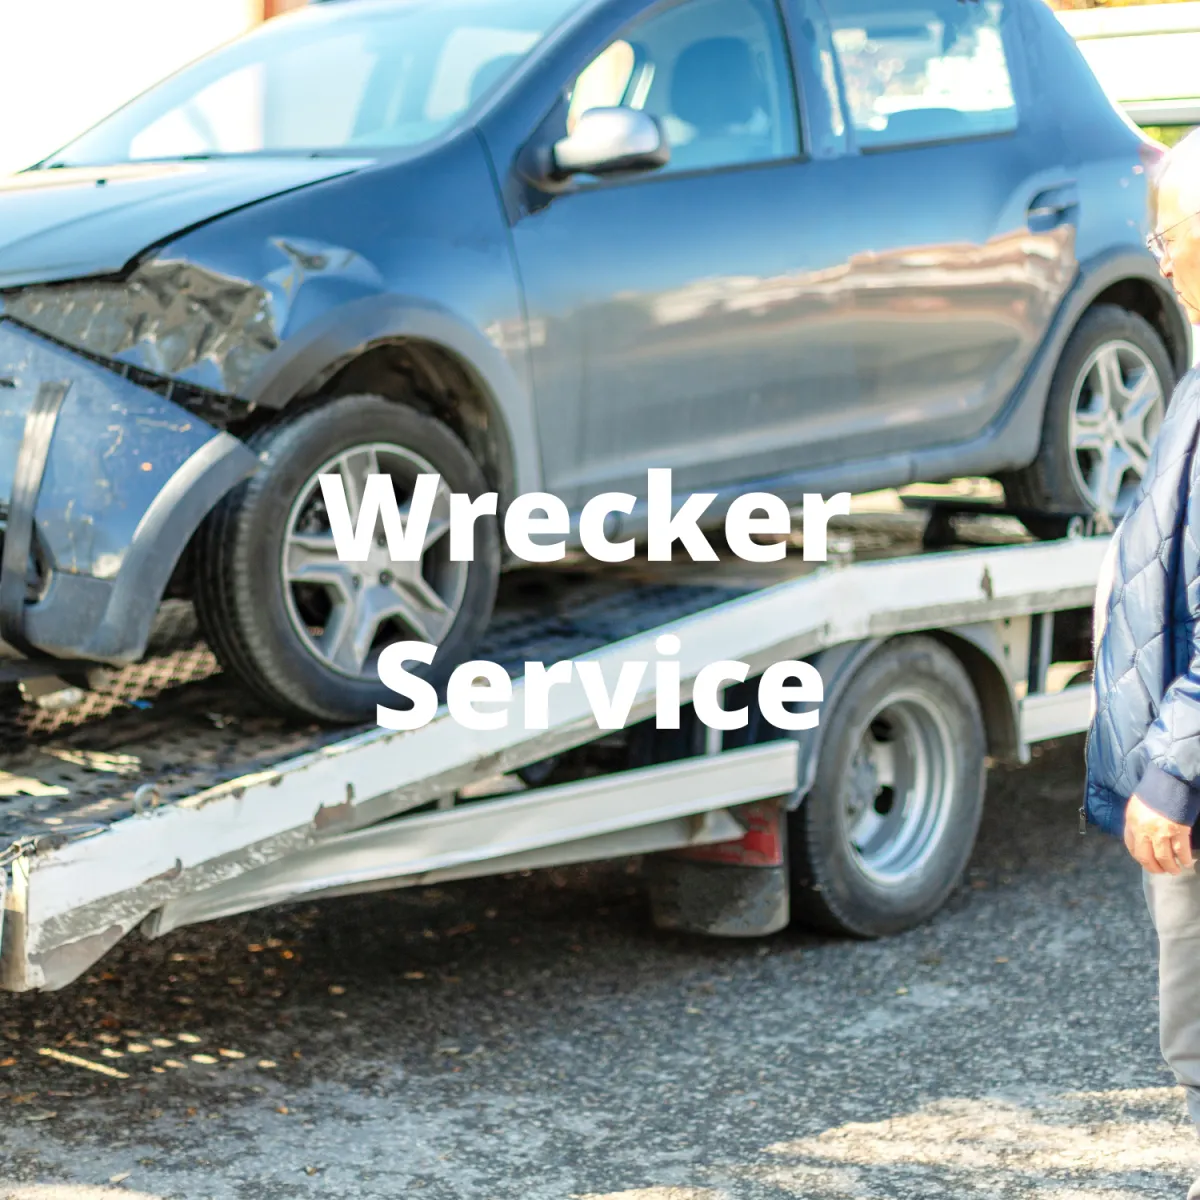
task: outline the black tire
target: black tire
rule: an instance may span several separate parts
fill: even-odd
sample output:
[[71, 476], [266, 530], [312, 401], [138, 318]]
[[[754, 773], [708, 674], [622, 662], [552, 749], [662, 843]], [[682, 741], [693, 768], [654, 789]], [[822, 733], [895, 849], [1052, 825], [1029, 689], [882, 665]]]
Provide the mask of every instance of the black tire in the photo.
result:
[[[1067, 531], [1071, 514], [1083, 514], [1097, 509], [1074, 478], [1070, 425], [1075, 395], [1086, 363], [1106, 344], [1124, 343], [1135, 347], [1150, 363], [1158, 377], [1165, 409], [1177, 380], [1171, 356], [1157, 330], [1140, 315], [1112, 304], [1096, 305], [1085, 314], [1068, 339], [1053, 376], [1048, 395], [1039, 450], [1033, 464], [1002, 479], [1008, 505], [1031, 514], [1023, 519], [1030, 533], [1039, 538], [1061, 538]], [[1107, 516], [1115, 523], [1123, 514], [1123, 505]]]
[[[209, 516], [197, 537], [194, 594], [201, 630], [225, 670], [273, 707], [292, 715], [334, 723], [374, 722], [378, 703], [396, 707], [398, 698], [373, 675], [356, 677], [341, 673], [322, 660], [305, 641], [290, 614], [281, 564], [289, 515], [308, 481], [332, 456], [360, 445], [383, 443], [403, 449], [429, 463], [453, 492], [476, 496], [489, 490], [480, 468], [464, 444], [444, 424], [405, 405], [375, 395], [351, 395], [291, 412], [253, 434], [247, 442], [262, 461], [258, 473], [231, 493]], [[494, 517], [475, 523], [475, 560], [467, 565], [463, 597], [431, 667], [408, 663], [407, 669], [428, 679], [440, 692], [453, 668], [466, 659], [491, 618], [500, 570], [500, 534]]]
[[[929, 636], [907, 636], [887, 643], [865, 661], [836, 702], [826, 726], [815, 783], [800, 807], [788, 816], [793, 919], [818, 931], [869, 939], [895, 934], [920, 924], [937, 912], [960, 882], [975, 843], [982, 811], [985, 776], [985, 737], [980, 704], [967, 672], [949, 649]], [[888, 787], [871, 793], [872, 781], [855, 791], [854, 782], [870, 779], [862, 773], [867, 739], [892, 730], [893, 762], [916, 761], [909, 752], [908, 723], [915, 729], [923, 721], [929, 725], [929, 739], [944, 760], [938, 786], [894, 788], [886, 816], [880, 812]], [[878, 838], [856, 848], [852, 833], [878, 818]], [[905, 821], [927, 834], [913, 838], [909, 857], [903, 855]], [[919, 822], [922, 797], [941, 814], [936, 821]], [[885, 835], [892, 819], [892, 872], [883, 869], [889, 845]]]

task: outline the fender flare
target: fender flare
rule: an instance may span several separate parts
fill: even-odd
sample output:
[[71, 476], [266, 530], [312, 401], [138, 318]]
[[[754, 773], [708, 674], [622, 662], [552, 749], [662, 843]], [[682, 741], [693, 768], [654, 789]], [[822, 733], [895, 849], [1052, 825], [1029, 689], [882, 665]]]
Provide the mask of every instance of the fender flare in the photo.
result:
[[1153, 262], [1144, 251], [1130, 247], [1120, 247], [1094, 256], [1080, 264], [1076, 282], [1066, 295], [1055, 322], [1053, 337], [1048, 339], [1046, 360], [1040, 366], [1046, 370], [1046, 385], [1043, 398], [1048, 395], [1050, 378], [1056, 368], [1066, 342], [1086, 312], [1104, 291], [1116, 284], [1132, 281], [1149, 285], [1161, 301], [1174, 346], [1167, 346], [1180, 378], [1191, 366], [1192, 331], [1175, 293], [1158, 272]]
[[505, 465], [503, 490], [506, 500], [519, 493], [542, 490], [542, 474], [532, 397], [502, 352], [479, 330], [447, 308], [425, 301], [394, 295], [367, 296], [333, 309], [304, 326], [272, 353], [249, 384], [244, 397], [253, 405], [280, 411], [312, 383], [333, 368], [378, 346], [408, 338], [438, 346], [455, 356], [477, 384], [494, 418]]
[[1081, 282], [1086, 285], [1086, 300], [1074, 314], [1071, 323], [1072, 329], [1086, 310], [1104, 290], [1115, 283], [1131, 280], [1148, 283], [1159, 297], [1174, 345], [1173, 356], [1178, 377], [1191, 368], [1192, 328], [1172, 287], [1167, 283], [1141, 247], [1137, 249], [1125, 248], [1095, 256], [1081, 265]]

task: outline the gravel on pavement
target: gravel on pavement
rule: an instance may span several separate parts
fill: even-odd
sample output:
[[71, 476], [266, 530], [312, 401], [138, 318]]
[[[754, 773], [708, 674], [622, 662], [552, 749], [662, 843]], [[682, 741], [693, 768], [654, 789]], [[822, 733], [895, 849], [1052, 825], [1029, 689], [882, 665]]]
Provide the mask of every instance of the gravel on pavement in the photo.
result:
[[181, 930], [155, 942], [131, 938], [77, 984], [55, 995], [0, 996], [0, 1199], [11, 1200], [390, 1198], [420, 1196], [435, 1200], [922, 1200], [1183, 1198], [1200, 1157], [1179, 1093], [1157, 1053], [1154, 942], [1135, 869], [1118, 843], [1077, 829], [1082, 741], [1075, 738], [1037, 749], [1031, 765], [992, 772], [984, 829], [965, 885], [929, 925], [886, 942], [837, 941], [791, 931], [761, 942], [722, 942], [660, 934], [650, 927], [636, 861], [324, 902]]

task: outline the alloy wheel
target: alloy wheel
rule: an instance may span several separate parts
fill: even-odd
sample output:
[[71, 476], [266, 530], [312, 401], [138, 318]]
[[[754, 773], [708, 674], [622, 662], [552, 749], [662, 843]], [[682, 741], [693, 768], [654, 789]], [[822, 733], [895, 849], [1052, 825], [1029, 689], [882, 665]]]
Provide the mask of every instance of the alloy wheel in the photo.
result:
[[1088, 357], [1075, 383], [1070, 406], [1070, 460], [1075, 486], [1094, 510], [1116, 519], [1124, 514], [1147, 467], [1151, 446], [1163, 419], [1165, 400], [1162, 383], [1146, 353], [1129, 341], [1107, 341]]
[[392, 561], [381, 523], [376, 527], [367, 561], [355, 563], [339, 561], [318, 477], [337, 473], [342, 478], [352, 523], [356, 529], [367, 479], [371, 474], [391, 477], [402, 517], [407, 520], [414, 487], [419, 474], [440, 474], [432, 464], [406, 448], [384, 443], [354, 446], [329, 459], [306, 481], [288, 515], [280, 564], [289, 618], [310, 652], [325, 665], [352, 678], [373, 677], [380, 650], [394, 641], [413, 640], [439, 645], [453, 626], [463, 602], [470, 563], [449, 560], [449, 487], [440, 480], [419, 562]]

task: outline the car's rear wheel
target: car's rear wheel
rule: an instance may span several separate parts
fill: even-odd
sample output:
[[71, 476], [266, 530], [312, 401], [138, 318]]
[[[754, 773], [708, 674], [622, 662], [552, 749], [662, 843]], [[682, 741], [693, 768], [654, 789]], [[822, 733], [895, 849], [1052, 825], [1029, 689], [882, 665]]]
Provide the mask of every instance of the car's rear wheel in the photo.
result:
[[[377, 677], [379, 652], [390, 643], [403, 640], [432, 643], [440, 649], [431, 668], [412, 663], [407, 668], [438, 686], [469, 653], [491, 617], [499, 572], [500, 542], [494, 517], [477, 521], [473, 562], [450, 560], [448, 526], [450, 493], [478, 495], [489, 490], [478, 464], [455, 434], [439, 421], [382, 397], [356, 394], [291, 414], [257, 432], [249, 441], [262, 462], [258, 473], [235, 491], [212, 513], [198, 540], [194, 587], [202, 630], [224, 668], [275, 707], [310, 718], [348, 723], [375, 719], [377, 705], [398, 703]], [[419, 562], [392, 562], [380, 521], [366, 563], [339, 561], [318, 478], [329, 473], [341, 475], [354, 524], [367, 475], [389, 475], [404, 515], [419, 474], [437, 474], [441, 478]]]
[[1072, 514], [1096, 513], [1115, 524], [1128, 508], [1139, 485], [1176, 380], [1171, 358], [1157, 330], [1141, 316], [1113, 305], [1099, 305], [1085, 315], [1068, 340], [1053, 377], [1047, 403], [1040, 450], [1034, 463], [1004, 480], [1007, 503], [1030, 514], [1024, 521], [1035, 537], [1057, 537], [1065, 533]]
[[790, 814], [788, 832], [792, 914], [800, 923], [832, 933], [874, 938], [899, 933], [933, 916], [960, 881], [973, 848], [982, 812], [985, 771], [985, 736], [979, 700], [966, 670], [950, 650], [927, 636], [909, 636], [886, 643], [863, 664], [836, 702], [824, 734], [814, 785], [798, 809]]

